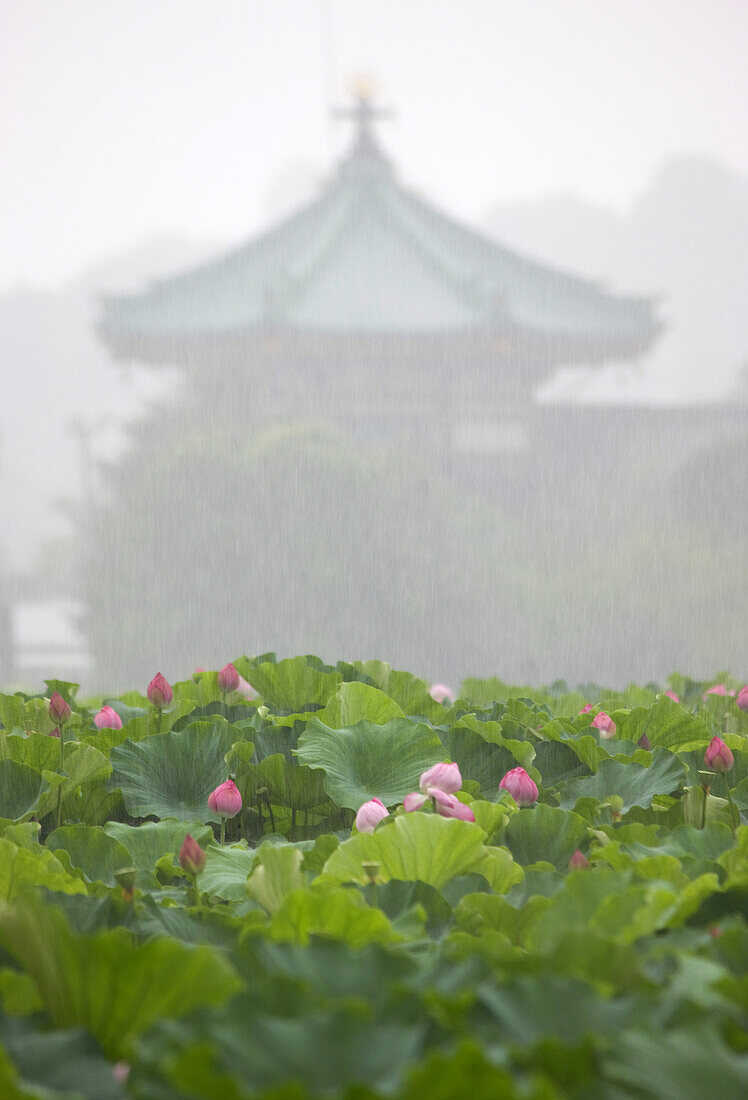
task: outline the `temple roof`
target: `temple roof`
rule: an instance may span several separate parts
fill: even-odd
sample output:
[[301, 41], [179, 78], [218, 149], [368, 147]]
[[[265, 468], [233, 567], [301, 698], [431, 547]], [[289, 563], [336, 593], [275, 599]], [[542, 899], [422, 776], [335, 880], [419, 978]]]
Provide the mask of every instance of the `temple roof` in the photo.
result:
[[502, 246], [450, 218], [401, 185], [373, 135], [372, 122], [376, 114], [366, 95], [360, 95], [354, 111], [356, 134], [354, 145], [316, 199], [291, 217], [229, 253], [178, 276], [157, 281], [142, 294], [104, 298], [100, 330], [106, 339], [155, 337], [224, 336], [268, 328], [336, 335], [425, 335], [520, 331], [545, 339], [609, 349], [605, 358], [644, 351], [660, 330], [650, 299], [613, 296], [598, 284], [546, 267]]

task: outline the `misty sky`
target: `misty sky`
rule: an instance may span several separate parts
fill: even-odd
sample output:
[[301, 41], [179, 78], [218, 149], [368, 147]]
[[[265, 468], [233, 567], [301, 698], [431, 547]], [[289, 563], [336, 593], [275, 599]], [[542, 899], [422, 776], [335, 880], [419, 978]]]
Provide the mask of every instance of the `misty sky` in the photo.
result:
[[272, 192], [310, 173], [293, 165], [327, 168], [346, 142], [345, 127], [329, 123], [328, 106], [343, 101], [352, 76], [371, 73], [398, 117], [380, 130], [405, 182], [456, 215], [477, 223], [495, 201], [533, 198], [561, 190], [622, 209], [640, 192], [665, 157], [682, 152], [705, 154], [748, 174], [748, 83], [745, 78], [748, 6], [743, 0], [371, 0], [220, 0], [1, 0], [0, 22], [0, 290], [24, 283], [54, 283], [74, 276], [100, 257], [164, 232], [231, 244], [257, 231], [267, 220]]

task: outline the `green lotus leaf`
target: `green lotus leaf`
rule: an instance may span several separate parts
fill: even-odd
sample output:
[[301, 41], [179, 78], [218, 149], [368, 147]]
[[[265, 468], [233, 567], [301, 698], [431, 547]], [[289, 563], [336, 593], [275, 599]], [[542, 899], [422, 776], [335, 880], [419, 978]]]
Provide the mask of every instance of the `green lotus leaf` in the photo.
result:
[[257, 852], [244, 846], [219, 846], [211, 843], [206, 850], [206, 864], [199, 880], [199, 887], [201, 892], [226, 901], [242, 901], [246, 899], [247, 880], [255, 864]]
[[54, 738], [57, 747], [58, 757], [53, 770], [45, 769], [43, 773], [51, 788], [41, 794], [35, 813], [40, 818], [51, 812], [57, 804], [57, 787], [61, 788], [63, 801], [74, 797], [84, 785], [108, 777], [111, 771], [111, 766], [105, 755], [92, 746], [74, 742], [66, 746], [64, 775], [60, 776], [57, 772], [59, 765], [59, 742]]
[[366, 882], [367, 876], [362, 866], [366, 862], [377, 864], [377, 881], [387, 882], [391, 879], [422, 882], [440, 889], [455, 876], [478, 871], [490, 851], [484, 846], [485, 834], [476, 824], [444, 817], [434, 814], [414, 812], [397, 817], [393, 824], [370, 834], [359, 834], [342, 843], [329, 857], [317, 881], [339, 883]]
[[501, 986], [494, 983], [483, 983], [477, 990], [478, 1000], [496, 1021], [501, 1031], [523, 1046], [532, 1044], [548, 1036], [556, 1037], [567, 1046], [574, 1046], [585, 1036], [611, 1035], [617, 1037], [619, 1032], [633, 1017], [635, 1009], [633, 1002], [623, 999], [616, 1001], [601, 997], [586, 983], [575, 979], [548, 975], [521, 977]]
[[299, 713], [304, 706], [317, 705], [324, 706], [337, 690], [343, 678], [338, 672], [324, 673], [308, 664], [304, 656], [282, 660], [276, 663], [264, 662], [248, 668], [245, 674], [248, 681], [268, 705]]
[[110, 887], [116, 886], [115, 872], [130, 865], [131, 860], [128, 850], [116, 840], [105, 832], [103, 828], [84, 825], [67, 825], [54, 830], [46, 839], [46, 847], [51, 851], [56, 852], [62, 850], [66, 852], [72, 866], [81, 870], [89, 882], [101, 882]]
[[612, 759], [600, 761], [597, 775], [570, 780], [563, 787], [561, 793], [561, 808], [572, 808], [580, 798], [594, 797], [602, 802], [612, 795], [621, 798], [623, 802], [622, 812], [626, 814], [634, 805], [646, 809], [650, 807], [655, 796], [675, 792], [686, 775], [687, 769], [675, 754], [664, 749], [656, 749], [652, 756], [652, 762], [648, 768], [636, 762], [626, 763]]
[[323, 710], [316, 713], [316, 719], [331, 728], [351, 727], [364, 719], [379, 725], [404, 716], [404, 710], [383, 691], [363, 683], [354, 681], [341, 684], [334, 696], [330, 699]]
[[42, 792], [48, 789], [48, 785], [39, 772], [33, 768], [11, 759], [0, 759], [0, 817], [12, 821], [21, 820], [32, 812]]
[[645, 733], [653, 749], [662, 748], [678, 751], [687, 751], [701, 748], [705, 749], [712, 737], [709, 726], [703, 717], [691, 714], [686, 708], [664, 695], [660, 695], [651, 707], [634, 707], [624, 716], [615, 715], [618, 725], [617, 736], [636, 742]]
[[505, 829], [504, 842], [517, 862], [525, 866], [542, 861], [552, 864], [558, 870], [565, 869], [572, 854], [580, 845], [587, 832], [587, 823], [579, 816], [554, 807], [539, 804], [531, 808], [525, 808], [512, 815]]
[[428, 684], [423, 680], [404, 670], [393, 670], [388, 663], [377, 660], [371, 660], [364, 662], [355, 661], [352, 665], [366, 676], [382, 691], [401, 707], [404, 713], [410, 715], [415, 714], [422, 715], [435, 722], [443, 720], [447, 712], [445, 707], [431, 698]]
[[748, 1095], [748, 1053], [735, 1053], [718, 1033], [716, 1024], [702, 1018], [689, 1028], [672, 1032], [658, 1030], [651, 1034], [641, 1030], [625, 1031], [618, 1035], [603, 1064], [603, 1076], [621, 1089], [619, 1095], [640, 1097], [644, 1100], [660, 1100], [662, 1096], [676, 1097], [680, 1100], [703, 1100], [704, 1096], [735, 1097]]
[[95, 1040], [80, 1029], [66, 1029], [54, 1031], [39, 1031], [30, 1020], [5, 1018], [0, 1023], [0, 1043], [14, 1070], [12, 1077], [3, 1077], [3, 1069], [0, 1063], [0, 1094], [4, 1100], [110, 1100], [125, 1100], [126, 1093], [122, 1085], [114, 1077], [110, 1063], [106, 1060]]
[[304, 852], [290, 845], [271, 845], [265, 844], [259, 849], [257, 863], [246, 884], [247, 893], [271, 914], [276, 913], [288, 895], [304, 885], [304, 877], [301, 870]]
[[119, 842], [129, 853], [128, 863], [136, 868], [138, 875], [138, 883], [142, 889], [155, 888], [158, 884], [153, 873], [159, 860], [168, 855], [174, 856], [178, 854], [186, 835], [189, 834], [204, 848], [209, 841], [213, 839], [213, 830], [199, 821], [185, 822], [174, 820], [165, 820], [157, 823], [144, 823], [139, 826], [131, 826], [120, 822], [110, 821], [104, 827], [105, 834]]
[[230, 769], [235, 773], [237, 785], [241, 793], [245, 806], [257, 806], [258, 800], [264, 806], [265, 794], [259, 796], [257, 792], [264, 789], [270, 803], [275, 806], [289, 807], [299, 811], [307, 811], [326, 805], [332, 807], [325, 789], [325, 775], [321, 772], [289, 760], [281, 753], [267, 756], [258, 763], [252, 763], [251, 744], [243, 742], [234, 745], [234, 749], [228, 759]]
[[165, 937], [137, 945], [129, 932], [122, 928], [76, 937], [60, 911], [31, 902], [19, 903], [0, 909], [0, 944], [33, 979], [42, 998], [48, 1018], [56, 1028], [83, 1026], [96, 1037], [109, 1057], [120, 1058], [128, 1054], [135, 1037], [157, 1019], [183, 1015], [199, 1004], [221, 1004], [242, 986], [224, 954], [205, 947], [188, 947]]
[[196, 722], [180, 731], [155, 735], [138, 742], [127, 742], [111, 750], [112, 774], [109, 781], [109, 789], [121, 789], [126, 809], [134, 817], [176, 818], [187, 821], [215, 821], [219, 819], [208, 809], [207, 800], [211, 792], [227, 778], [228, 770], [225, 758], [233, 743], [234, 731], [223, 719], [217, 717], [209, 721]]
[[[508, 771], [517, 767], [519, 762], [516, 756], [506, 747], [485, 741], [477, 732], [466, 727], [460, 723], [440, 735], [446, 757], [459, 766], [463, 781], [469, 780], [478, 783], [482, 796], [491, 801], [500, 794], [499, 784]], [[528, 752], [523, 753], [531, 773], [537, 775], [530, 762], [532, 758], [532, 746], [525, 742]], [[524, 743], [515, 742], [518, 746]]]
[[376, 944], [386, 944], [400, 940], [387, 917], [379, 909], [369, 907], [359, 893], [327, 883], [319, 882], [313, 886], [293, 891], [283, 901], [271, 922], [271, 936], [277, 942], [290, 942], [303, 945], [308, 944], [312, 936], [321, 935], [343, 942], [356, 949]]
[[444, 750], [435, 732], [428, 727], [406, 718], [394, 719], [381, 726], [365, 720], [349, 728], [331, 729], [313, 717], [299, 741], [296, 755], [303, 764], [326, 771], [325, 788], [336, 805], [356, 810], [371, 797], [377, 797], [388, 806], [393, 806], [411, 791], [417, 790], [421, 773], [444, 758]]
[[78, 893], [87, 893], [86, 885], [81, 879], [71, 875], [53, 853], [40, 845], [34, 850], [19, 847], [8, 840], [0, 838], [0, 898], [7, 902], [19, 897], [31, 887], [45, 887], [50, 890], [73, 894]]

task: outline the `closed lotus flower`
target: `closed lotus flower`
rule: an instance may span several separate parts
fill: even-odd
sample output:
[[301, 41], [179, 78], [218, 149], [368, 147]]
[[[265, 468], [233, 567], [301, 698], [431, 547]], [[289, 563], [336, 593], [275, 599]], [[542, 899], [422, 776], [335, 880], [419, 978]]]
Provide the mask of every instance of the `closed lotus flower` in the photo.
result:
[[711, 741], [706, 750], [704, 759], [707, 767], [716, 772], [723, 774], [731, 769], [734, 764], [734, 758], [730, 749], [724, 741], [716, 735]]
[[738, 693], [736, 700], [736, 704], [743, 712], [748, 712], [748, 685], [742, 687]]
[[702, 701], [706, 701], [709, 695], [725, 696], [729, 695], [734, 697], [735, 691], [728, 691], [725, 684], [717, 684], [707, 689], [705, 693], [702, 696]]
[[435, 683], [430, 687], [429, 692], [430, 696], [438, 703], [453, 703], [455, 700], [455, 696], [452, 690], [446, 685], [442, 683]]
[[458, 764], [443, 762], [434, 765], [422, 774], [419, 781], [420, 790], [425, 792], [432, 788], [436, 788], [448, 794], [452, 794], [460, 790], [462, 786], [462, 779]]
[[235, 692], [239, 685], [239, 675], [233, 664], [229, 663], [221, 669], [218, 675], [218, 685], [220, 690], [225, 693]]
[[208, 797], [208, 806], [211, 812], [222, 818], [233, 818], [242, 810], [242, 797], [235, 783], [229, 779], [217, 787]]
[[56, 726], [60, 726], [67, 722], [71, 715], [71, 707], [56, 690], [51, 697], [48, 708], [49, 717]]
[[357, 830], [364, 833], [373, 833], [378, 823], [389, 815], [388, 810], [380, 799], [376, 798], [372, 798], [361, 806], [356, 815], [354, 824]]
[[572, 870], [586, 869], [590, 867], [589, 861], [581, 851], [578, 848], [570, 857], [568, 866]]
[[98, 730], [106, 728], [117, 729], [121, 729], [123, 725], [122, 720], [115, 710], [111, 706], [105, 705], [94, 715], [94, 722]]
[[531, 806], [538, 800], [538, 787], [523, 767], [518, 767], [511, 770], [504, 776], [499, 785], [500, 789], [505, 790], [510, 794], [519, 807]]
[[666, 690], [663, 694], [672, 700], [676, 703], [680, 703], [680, 698], [675, 692], [671, 690]]
[[205, 853], [200, 846], [189, 833], [185, 838], [179, 852], [179, 861], [184, 870], [193, 876], [198, 874], [204, 869], [206, 861], [206, 857]]
[[147, 692], [147, 696], [152, 705], [158, 709], [162, 709], [171, 703], [173, 696], [173, 692], [171, 687], [161, 673], [157, 673], [148, 685]]
[[594, 706], [592, 703], [586, 703], [577, 714], [585, 714], [589, 713], [593, 710]]
[[605, 739], [610, 739], [614, 737], [616, 733], [616, 725], [606, 712], [599, 712], [592, 721], [592, 726], [598, 730], [601, 737]]
[[470, 807], [460, 801], [452, 794], [446, 793], [442, 790], [438, 788], [431, 788], [427, 794], [434, 799], [437, 812], [443, 817], [454, 818], [474, 822], [475, 820], [474, 814]]

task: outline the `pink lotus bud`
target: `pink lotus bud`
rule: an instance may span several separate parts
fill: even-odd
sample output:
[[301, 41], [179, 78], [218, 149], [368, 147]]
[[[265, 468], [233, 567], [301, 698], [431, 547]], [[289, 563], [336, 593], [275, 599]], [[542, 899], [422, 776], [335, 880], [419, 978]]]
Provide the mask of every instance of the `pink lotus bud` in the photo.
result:
[[535, 783], [523, 767], [518, 767], [511, 770], [504, 776], [499, 785], [500, 789], [505, 790], [510, 794], [519, 807], [532, 806], [538, 799], [538, 789]]
[[220, 690], [225, 693], [236, 691], [239, 685], [239, 674], [231, 662], [221, 669], [218, 675], [218, 685]]
[[731, 769], [734, 764], [734, 758], [730, 749], [724, 741], [716, 735], [711, 741], [706, 750], [704, 759], [707, 767], [721, 774], [723, 774]]
[[200, 674], [202, 674], [205, 670], [202, 666], [197, 666], [193, 671], [191, 678], [194, 682], [198, 682]]
[[455, 818], [470, 821], [475, 821], [474, 814], [470, 807], [460, 801], [452, 794], [446, 793], [442, 790], [438, 788], [432, 788], [427, 791], [429, 797], [434, 799], [437, 811], [442, 816], [449, 818]]
[[128, 1080], [130, 1073], [130, 1064], [125, 1061], [118, 1061], [112, 1065], [112, 1075], [117, 1082], [124, 1085]]
[[179, 861], [184, 870], [193, 875], [199, 874], [204, 869], [206, 861], [206, 857], [205, 853], [189, 833], [184, 840], [179, 853]]
[[357, 830], [364, 833], [373, 833], [377, 824], [386, 817], [389, 816], [388, 810], [380, 799], [376, 798], [372, 798], [361, 806], [356, 815], [354, 824]]
[[616, 725], [607, 713], [601, 711], [592, 721], [592, 726], [598, 729], [600, 736], [604, 739], [610, 739], [614, 737], [616, 733]]
[[452, 690], [446, 685], [442, 683], [437, 683], [430, 686], [429, 693], [431, 698], [438, 703], [453, 703], [455, 700], [455, 696]]
[[215, 789], [208, 797], [208, 807], [212, 813], [224, 818], [233, 818], [242, 810], [242, 797], [235, 783], [229, 779]]
[[106, 728], [117, 729], [121, 729], [123, 725], [121, 718], [111, 706], [105, 705], [94, 715], [94, 722], [98, 730]]
[[420, 789], [424, 792], [431, 788], [436, 788], [448, 794], [454, 793], [460, 790], [462, 786], [462, 778], [457, 764], [444, 762], [436, 764], [422, 774], [419, 783]]
[[702, 701], [706, 701], [708, 696], [712, 694], [720, 696], [725, 696], [728, 694], [726, 685], [722, 684], [717, 684], [707, 689], [705, 693], [702, 696]]
[[637, 744], [639, 747], [648, 751], [651, 751], [652, 746], [650, 741], [646, 733], [643, 733], [641, 737], [638, 740]]
[[747, 686], [742, 687], [738, 693], [736, 700], [736, 704], [742, 711], [748, 712], [748, 684]]
[[418, 792], [412, 792], [405, 796], [403, 803], [404, 812], [412, 812], [421, 808], [427, 800], [427, 796]]
[[157, 673], [148, 685], [147, 692], [147, 696], [152, 705], [158, 709], [162, 709], [171, 703], [173, 696], [173, 692], [171, 687], [161, 673]]
[[50, 732], [50, 736], [52, 736], [58, 738], [60, 737], [60, 731], [59, 727], [54, 727]]
[[50, 700], [48, 708], [49, 717], [56, 726], [60, 726], [67, 722], [71, 715], [71, 707], [56, 690]]
[[569, 860], [569, 869], [572, 870], [586, 869], [590, 867], [589, 861], [581, 851], [578, 848], [572, 855]]
[[673, 690], [669, 690], [662, 693], [667, 697], [674, 701], [676, 703], [680, 703], [680, 698]]
[[594, 706], [592, 703], [586, 703], [577, 714], [585, 714], [589, 713], [593, 710]]

